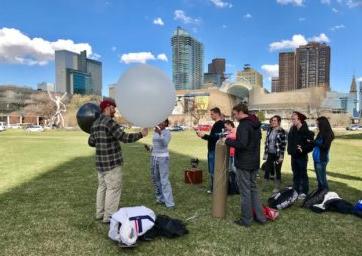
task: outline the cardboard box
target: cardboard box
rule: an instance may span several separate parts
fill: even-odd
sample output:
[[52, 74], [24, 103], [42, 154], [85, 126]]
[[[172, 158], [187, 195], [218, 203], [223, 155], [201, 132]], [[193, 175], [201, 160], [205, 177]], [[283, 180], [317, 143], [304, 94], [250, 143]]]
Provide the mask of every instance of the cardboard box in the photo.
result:
[[184, 177], [185, 183], [190, 184], [201, 184], [202, 182], [202, 170], [196, 168], [192, 168], [184, 171]]

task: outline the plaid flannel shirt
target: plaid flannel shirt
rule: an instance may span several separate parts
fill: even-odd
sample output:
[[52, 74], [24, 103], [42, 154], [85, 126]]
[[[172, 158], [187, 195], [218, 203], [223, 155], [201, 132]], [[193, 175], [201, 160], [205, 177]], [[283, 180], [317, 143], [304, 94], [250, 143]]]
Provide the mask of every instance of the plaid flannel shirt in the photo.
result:
[[120, 141], [126, 143], [135, 142], [143, 137], [141, 132], [135, 133], [126, 133], [123, 131], [123, 127], [116, 123], [111, 117], [101, 114], [99, 118], [94, 122], [91, 128], [90, 136], [88, 140], [88, 144], [92, 147], [96, 147], [96, 167], [99, 172], [109, 171], [123, 164], [123, 160], [121, 148]]
[[[283, 160], [284, 158], [284, 152], [286, 147], [287, 141], [287, 136], [285, 131], [283, 128], [279, 127], [277, 130], [277, 133], [275, 138], [276, 142], [275, 140], [276, 155], [279, 160]], [[272, 129], [268, 129], [265, 142], [264, 160], [268, 159], [267, 158], [269, 145], [269, 137], [271, 133]]]

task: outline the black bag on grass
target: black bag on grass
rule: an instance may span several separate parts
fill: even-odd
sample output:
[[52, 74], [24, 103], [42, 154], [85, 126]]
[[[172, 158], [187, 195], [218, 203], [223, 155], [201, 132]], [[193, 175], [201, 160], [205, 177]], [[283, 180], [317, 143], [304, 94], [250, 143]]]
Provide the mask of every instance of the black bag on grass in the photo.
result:
[[321, 189], [323, 190], [316, 189], [318, 190], [315, 190], [306, 196], [306, 197], [302, 205], [303, 208], [311, 208], [313, 205], [322, 203], [324, 199], [324, 197], [328, 192], [328, 190], [326, 189]]
[[235, 194], [239, 194], [239, 190], [236, 179], [236, 173], [232, 171], [229, 171], [228, 176], [229, 174], [228, 179], [228, 194], [231, 195]]
[[287, 187], [278, 192], [273, 194], [268, 200], [268, 206], [275, 209], [284, 209], [290, 207], [296, 200], [298, 196], [298, 193], [291, 187]]
[[168, 216], [164, 215], [157, 215], [156, 219], [155, 224], [152, 229], [151, 229], [145, 233], [142, 239], [147, 240], [151, 240], [155, 238], [156, 237], [161, 236], [169, 238], [175, 238], [183, 235], [188, 234], [188, 230], [186, 229], [186, 225], [180, 220], [176, 219], [173, 219]]

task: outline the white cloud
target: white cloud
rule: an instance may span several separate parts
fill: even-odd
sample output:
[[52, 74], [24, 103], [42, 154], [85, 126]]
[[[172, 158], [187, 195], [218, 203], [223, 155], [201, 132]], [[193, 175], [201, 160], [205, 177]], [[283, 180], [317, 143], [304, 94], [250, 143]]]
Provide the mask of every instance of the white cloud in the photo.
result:
[[308, 38], [308, 41], [320, 42], [321, 43], [325, 42], [326, 43], [330, 42], [330, 41], [326, 34], [322, 33], [318, 36], [315, 36], [311, 38]]
[[89, 56], [91, 59], [98, 60], [101, 58], [101, 55], [96, 53], [94, 53]]
[[225, 1], [219, 0], [209, 0], [218, 8], [232, 8], [233, 5], [230, 3]]
[[304, 45], [307, 44], [307, 41], [304, 36], [300, 34], [296, 34], [295, 36], [294, 34], [291, 40], [283, 40], [278, 42], [274, 42], [269, 45], [269, 47], [270, 51], [273, 51], [285, 49], [294, 49], [300, 46], [300, 45]]
[[[148, 61], [152, 60], [156, 60], [156, 59], [155, 55], [150, 52], [136, 52], [134, 53], [130, 53], [122, 54], [122, 56], [120, 58], [120, 62], [122, 62], [126, 64], [135, 63], [142, 63], [144, 64]], [[168, 61], [166, 54], [162, 53], [157, 55], [157, 59], [163, 61]]]
[[294, 4], [292, 5], [299, 6], [303, 6], [303, 4], [304, 0], [277, 0], [277, 3], [283, 5]]
[[201, 20], [198, 18], [194, 18], [187, 16], [183, 10], [175, 10], [174, 14], [174, 18], [175, 20], [179, 20], [181, 21], [185, 24], [199, 24]]
[[153, 20], [153, 24], [163, 26], [164, 24], [163, 20], [159, 17], [157, 17], [157, 18]]
[[162, 53], [157, 55], [157, 59], [163, 61], [167, 62], [168, 60], [167, 56], [165, 55], [167, 54]]
[[245, 19], [249, 19], [253, 17], [252, 16], [250, 13], [248, 13], [243, 16]]
[[261, 66], [261, 69], [270, 77], [278, 77], [279, 75], [279, 65], [277, 64], [265, 64]]
[[336, 8], [332, 8], [332, 12], [337, 13], [339, 12]]
[[316, 36], [306, 39], [304, 35], [299, 34], [293, 35], [291, 40], [284, 40], [277, 42], [273, 42], [269, 45], [269, 49], [270, 51], [274, 51], [286, 49], [294, 49], [302, 45], [306, 45], [308, 41], [323, 42], [328, 42], [330, 41], [326, 34], [322, 33], [318, 36]]
[[349, 8], [351, 8], [362, 7], [362, 0], [346, 0], [346, 3]]
[[307, 19], [304, 17], [300, 17], [298, 20], [301, 22], [305, 21]]
[[331, 2], [331, 0], [321, 0], [321, 3], [324, 4], [325, 4], [329, 5]]
[[346, 27], [342, 24], [338, 25], [337, 25], [330, 28], [331, 31], [335, 31], [338, 30], [343, 29]]
[[141, 63], [145, 64], [147, 61], [156, 59], [155, 58], [155, 56], [150, 52], [138, 52], [134, 53], [130, 53], [122, 54], [121, 59], [120, 61], [126, 64], [133, 63]]
[[356, 79], [358, 81], [356, 82], [361, 82], [362, 84], [362, 77], [360, 77]]
[[27, 65], [46, 65], [50, 61], [54, 61], [55, 50], [67, 50], [78, 53], [83, 50], [87, 51], [88, 56], [92, 56], [92, 47], [87, 43], [75, 43], [71, 40], [59, 39], [56, 41], [51, 42], [41, 38], [31, 38], [17, 29], [4, 27], [0, 29], [0, 63], [24, 64]]

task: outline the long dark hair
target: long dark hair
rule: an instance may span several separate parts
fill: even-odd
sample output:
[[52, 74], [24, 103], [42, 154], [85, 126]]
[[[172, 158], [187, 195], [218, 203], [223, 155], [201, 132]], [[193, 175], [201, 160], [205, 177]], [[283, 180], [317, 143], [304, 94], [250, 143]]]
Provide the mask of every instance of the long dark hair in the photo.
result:
[[333, 140], [335, 138], [334, 133], [327, 118], [324, 116], [320, 116], [322, 117], [317, 118], [319, 132], [317, 136], [317, 137], [321, 137], [326, 143], [330, 144]]

